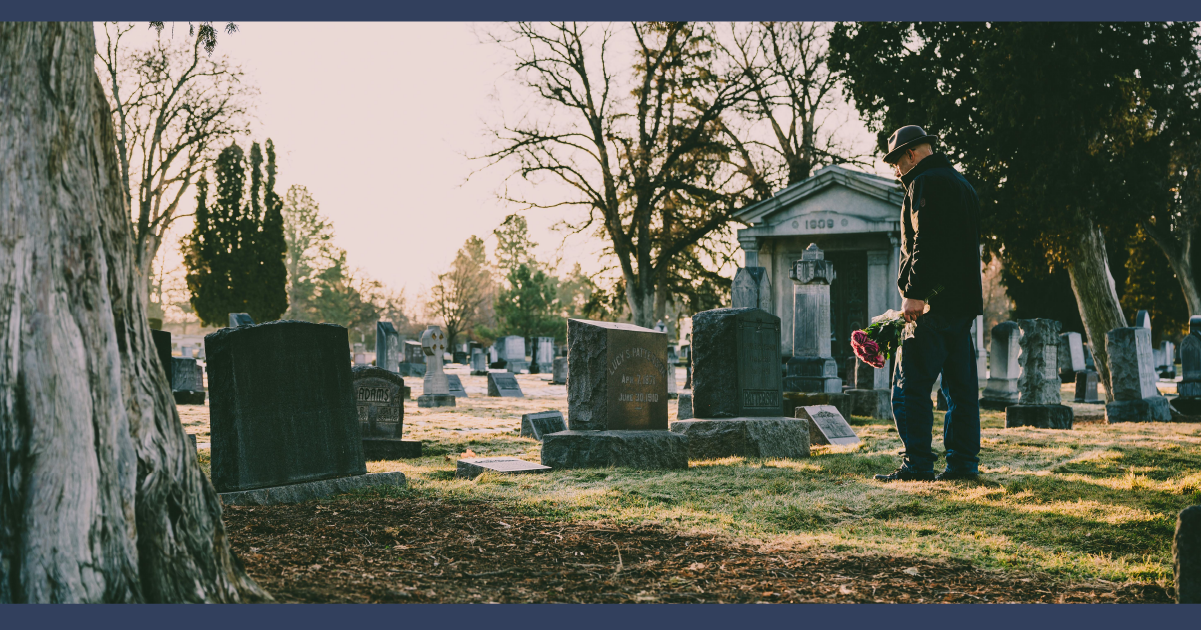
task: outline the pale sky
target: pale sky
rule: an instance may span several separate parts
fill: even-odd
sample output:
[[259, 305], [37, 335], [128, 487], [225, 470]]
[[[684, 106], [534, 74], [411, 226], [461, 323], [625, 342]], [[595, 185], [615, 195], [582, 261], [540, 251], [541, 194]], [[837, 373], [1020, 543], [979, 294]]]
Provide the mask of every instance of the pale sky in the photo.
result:
[[[508, 52], [494, 44], [481, 43], [474, 31], [483, 32], [495, 26], [460, 23], [238, 23], [239, 33], [219, 36], [216, 55], [228, 55], [260, 90], [253, 140], [273, 139], [279, 160], [277, 192], [282, 196], [291, 184], [305, 184], [335, 227], [337, 245], [347, 250], [349, 263], [394, 289], [404, 288], [412, 306], [431, 282], [431, 273], [445, 269], [469, 235], [487, 237], [506, 215], [517, 209], [495, 198], [508, 169], [496, 167], [465, 179], [483, 164], [465, 156], [481, 154], [490, 146], [485, 135], [488, 121], [496, 120], [502, 107], [519, 95], [506, 73], [512, 67]], [[600, 243], [581, 236], [569, 238], [550, 227], [565, 216], [563, 210], [524, 211], [541, 261], [562, 255], [565, 273], [576, 260], [589, 272], [601, 269]], [[192, 229], [189, 218], [176, 222], [174, 242], [168, 242], [168, 269], [179, 263], [178, 236]], [[846, 132], [869, 145], [873, 141], [853, 114]], [[122, 41], [146, 44], [154, 32], [139, 27]], [[176, 24], [174, 38], [186, 37], [186, 24]], [[98, 45], [103, 46], [103, 26], [98, 23]]]

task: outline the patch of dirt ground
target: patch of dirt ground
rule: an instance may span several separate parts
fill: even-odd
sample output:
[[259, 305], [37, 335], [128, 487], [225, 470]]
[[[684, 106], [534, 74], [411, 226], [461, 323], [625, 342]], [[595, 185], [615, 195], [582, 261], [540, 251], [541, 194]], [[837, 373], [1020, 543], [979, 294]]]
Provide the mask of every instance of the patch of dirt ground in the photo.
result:
[[919, 602], [1171, 603], [1171, 593], [1157, 584], [1071, 583], [1041, 575], [1021, 575], [978, 569], [964, 562], [814, 552], [810, 550], [772, 551], [711, 535], [682, 535], [658, 526], [621, 527], [603, 523], [561, 523], [510, 513], [487, 503], [455, 503], [419, 498], [357, 498], [269, 507], [225, 507], [224, 519], [232, 545], [251, 575], [280, 602], [424, 603], [443, 602], [578, 602], [601, 603], [652, 602], [703, 603], [740, 602]]

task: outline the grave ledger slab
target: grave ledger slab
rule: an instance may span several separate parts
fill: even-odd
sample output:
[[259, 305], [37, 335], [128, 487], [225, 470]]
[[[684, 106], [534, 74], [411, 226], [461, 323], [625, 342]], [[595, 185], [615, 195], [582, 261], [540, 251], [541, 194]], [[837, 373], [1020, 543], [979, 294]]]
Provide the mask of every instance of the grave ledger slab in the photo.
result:
[[860, 440], [837, 408], [830, 405], [797, 407], [795, 416], [808, 421], [811, 444], [824, 445], [851, 445], [858, 444]]
[[443, 368], [446, 340], [445, 335], [438, 326], [429, 326], [423, 333], [421, 339], [421, 345], [425, 358], [426, 370], [423, 382], [423, 393], [418, 398], [418, 407], [425, 408], [452, 407], [456, 405], [455, 396], [450, 393], [448, 380]]
[[758, 308], [729, 308], [705, 311], [692, 316], [693, 374], [692, 419], [679, 420], [671, 425], [671, 431], [688, 436], [690, 459], [734, 456], [757, 457], [808, 457], [809, 434], [806, 422], [781, 415], [783, 400], [780, 353], [780, 318]]
[[467, 458], [457, 460], [456, 469], [456, 478], [467, 479], [473, 479], [486, 472], [491, 472], [503, 474], [538, 473], [550, 471], [550, 467], [512, 457], [490, 457], [486, 458]]
[[[366, 474], [361, 432], [356, 411], [350, 365], [345, 356], [349, 343], [346, 329], [337, 325], [290, 321], [277, 321], [259, 325], [223, 329], [204, 337], [210, 381], [210, 412], [212, 452], [212, 481], [219, 493], [246, 491]], [[366, 477], [361, 479], [286, 491], [292, 496], [338, 490], [342, 484], [403, 483], [403, 477]], [[271, 492], [254, 494], [265, 501], [270, 499]], [[228, 503], [244, 500], [232, 496], [222, 498]]]
[[383, 460], [421, 457], [422, 442], [402, 440], [404, 409], [403, 403], [404, 381], [398, 374], [376, 366], [355, 366], [352, 370], [354, 396], [361, 433], [365, 460]]
[[521, 415], [521, 422], [520, 437], [531, 437], [541, 442], [545, 435], [567, 430], [562, 412], [555, 410], [547, 411]]
[[524, 397], [523, 393], [515, 377], [512, 373], [502, 372], [488, 372], [487, 376], [488, 390], [488, 396], [493, 397]]
[[1109, 424], [1121, 422], [1171, 421], [1171, 409], [1166, 398], [1158, 393], [1151, 355], [1151, 332], [1149, 327], [1136, 326], [1127, 328], [1118, 328], [1107, 333], [1108, 360], [1114, 400], [1106, 404], [1106, 417]]

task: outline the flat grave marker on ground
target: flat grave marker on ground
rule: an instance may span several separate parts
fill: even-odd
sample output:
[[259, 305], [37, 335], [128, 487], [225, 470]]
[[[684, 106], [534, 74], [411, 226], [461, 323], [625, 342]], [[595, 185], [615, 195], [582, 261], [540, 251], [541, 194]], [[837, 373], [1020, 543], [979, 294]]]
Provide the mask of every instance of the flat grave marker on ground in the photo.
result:
[[449, 393], [453, 396], [466, 398], [468, 395], [458, 375], [450, 374], [446, 375]]
[[531, 437], [542, 442], [545, 435], [567, 430], [562, 412], [557, 410], [547, 411], [521, 415], [521, 423], [520, 436], [525, 437]]
[[796, 417], [808, 420], [812, 444], [854, 445], [859, 443], [860, 439], [836, 407], [829, 405], [802, 406], [796, 409]]
[[525, 397], [515, 377], [512, 373], [504, 372], [489, 372], [487, 376], [488, 386], [488, 396], [493, 397]]
[[549, 471], [551, 467], [513, 457], [485, 457], [458, 459], [456, 467], [456, 478], [467, 479], [472, 479], [486, 472], [493, 472], [505, 474], [538, 473]]

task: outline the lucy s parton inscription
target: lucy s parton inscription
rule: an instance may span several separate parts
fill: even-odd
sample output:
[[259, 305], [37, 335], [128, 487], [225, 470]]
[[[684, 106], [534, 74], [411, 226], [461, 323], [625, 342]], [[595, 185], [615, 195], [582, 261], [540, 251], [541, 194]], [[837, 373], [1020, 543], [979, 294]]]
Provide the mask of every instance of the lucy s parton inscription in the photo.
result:
[[665, 342], [659, 352], [636, 343], [646, 340], [644, 335], [626, 335], [616, 334], [611, 336], [608, 359], [608, 430], [664, 430], [668, 429], [667, 416], [667, 370]]

